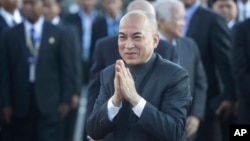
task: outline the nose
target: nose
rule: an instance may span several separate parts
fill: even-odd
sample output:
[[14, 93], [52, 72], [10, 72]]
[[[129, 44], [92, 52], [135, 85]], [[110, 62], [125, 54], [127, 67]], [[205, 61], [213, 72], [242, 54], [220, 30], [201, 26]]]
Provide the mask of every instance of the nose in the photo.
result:
[[132, 40], [130, 39], [128, 39], [125, 44], [125, 48], [133, 48], [134, 46], [134, 44]]

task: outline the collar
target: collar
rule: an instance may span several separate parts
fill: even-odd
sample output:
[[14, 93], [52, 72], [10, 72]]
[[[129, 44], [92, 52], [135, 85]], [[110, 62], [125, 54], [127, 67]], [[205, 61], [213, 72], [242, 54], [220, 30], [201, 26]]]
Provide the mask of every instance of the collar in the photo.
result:
[[186, 9], [186, 14], [185, 19], [186, 21], [191, 19], [194, 14], [200, 5], [201, 4], [199, 0], [197, 0], [193, 5]]
[[228, 22], [227, 25], [229, 29], [233, 29], [232, 28], [234, 25], [236, 21], [234, 20], [232, 20]]
[[157, 58], [156, 54], [155, 53], [151, 53], [153, 54], [151, 55], [146, 63], [135, 66], [130, 66], [126, 64], [125, 64], [129, 69], [131, 73], [133, 76], [136, 75], [144, 74], [149, 70], [153, 68], [155, 66], [153, 66], [155, 61]]
[[113, 25], [113, 24], [116, 20], [119, 24], [120, 18], [121, 20], [122, 15], [120, 12], [117, 17], [115, 18], [117, 19], [112, 19], [109, 15], [105, 15], [105, 19], [106, 19], [108, 25]]
[[169, 39], [159, 32], [160, 38], [161, 39], [170, 43], [174, 46], [178, 45], [177, 44], [176, 40], [174, 38], [171, 43], [169, 40]]
[[56, 17], [52, 19], [51, 23], [55, 25], [58, 25], [60, 22], [60, 18], [61, 17], [57, 16]]
[[17, 23], [15, 24], [18, 24], [22, 22], [22, 17], [19, 11], [20, 10], [15, 10], [13, 15], [7, 11], [3, 8], [1, 8], [0, 11], [0, 13], [3, 17], [9, 27], [10, 27], [14, 26], [13, 21]]
[[34, 28], [35, 32], [35, 35], [36, 39], [40, 40], [41, 38], [43, 27], [44, 22], [45, 20], [43, 16], [42, 16], [33, 24], [31, 23], [27, 20], [24, 21], [24, 24], [26, 33], [30, 33], [31, 28]]
[[78, 14], [82, 20], [83, 19], [86, 17], [91, 18], [92, 18], [93, 21], [97, 16], [97, 12], [98, 11], [94, 10], [90, 13], [90, 15], [87, 14], [83, 11], [85, 10], [80, 9], [82, 10], [79, 10]]

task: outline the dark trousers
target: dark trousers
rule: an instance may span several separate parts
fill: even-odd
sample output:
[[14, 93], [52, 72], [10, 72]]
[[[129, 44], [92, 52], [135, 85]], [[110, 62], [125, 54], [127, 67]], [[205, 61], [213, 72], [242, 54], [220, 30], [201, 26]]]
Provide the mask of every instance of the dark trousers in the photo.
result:
[[202, 122], [198, 130], [197, 135], [197, 139], [196, 137], [195, 141], [222, 141], [222, 139], [221, 126], [220, 121], [218, 117], [213, 117], [215, 118], [211, 118], [208, 120], [204, 120], [206, 121]]
[[29, 113], [25, 116], [24, 117], [20, 117], [13, 115], [11, 124], [12, 136], [12, 141], [58, 141], [58, 131], [59, 117], [58, 113], [56, 113], [52, 115], [42, 115], [39, 111], [37, 107], [36, 101], [34, 97], [35, 95], [34, 96], [33, 86], [31, 89], [31, 100]]
[[74, 109], [76, 110], [71, 110], [68, 115], [67, 115], [65, 119], [63, 119], [62, 124], [63, 128], [62, 129], [62, 133], [61, 140], [59, 141], [73, 141], [73, 137], [75, 129], [77, 114], [78, 109]]

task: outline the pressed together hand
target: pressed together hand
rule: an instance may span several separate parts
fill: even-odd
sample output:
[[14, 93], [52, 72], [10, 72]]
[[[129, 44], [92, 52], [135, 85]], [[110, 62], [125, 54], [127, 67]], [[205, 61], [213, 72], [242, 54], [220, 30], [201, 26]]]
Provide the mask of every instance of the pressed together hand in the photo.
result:
[[137, 105], [139, 102], [141, 98], [141, 97], [137, 92], [135, 87], [135, 83], [131, 73], [130, 72], [128, 68], [126, 68], [124, 62], [121, 60], [117, 60], [116, 65], [115, 79], [114, 80], [115, 92], [112, 98], [112, 101], [114, 105], [119, 106], [121, 103], [123, 99], [125, 99], [130, 102], [133, 106], [133, 107]]

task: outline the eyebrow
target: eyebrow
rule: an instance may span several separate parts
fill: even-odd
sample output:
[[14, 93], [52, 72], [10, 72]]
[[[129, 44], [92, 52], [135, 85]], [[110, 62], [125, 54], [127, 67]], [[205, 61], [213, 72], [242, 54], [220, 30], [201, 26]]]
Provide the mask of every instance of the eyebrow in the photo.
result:
[[[132, 36], [141, 35], [143, 34], [140, 32], [136, 32], [132, 34]], [[125, 37], [126, 34], [122, 32], [119, 32], [119, 35], [124, 35]]]

